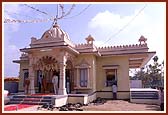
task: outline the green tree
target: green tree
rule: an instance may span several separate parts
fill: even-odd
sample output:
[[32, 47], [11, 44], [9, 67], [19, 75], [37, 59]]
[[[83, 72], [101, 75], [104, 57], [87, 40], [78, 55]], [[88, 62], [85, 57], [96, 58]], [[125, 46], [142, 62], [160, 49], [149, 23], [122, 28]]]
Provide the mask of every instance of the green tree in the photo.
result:
[[158, 58], [156, 55], [153, 59], [154, 62], [152, 66], [150, 63], [149, 68], [150, 72], [149, 70], [149, 75], [151, 78], [151, 86], [155, 87], [160, 86], [161, 86], [161, 64], [158, 63]]
[[143, 87], [154, 87], [163, 86], [164, 76], [164, 70], [163, 72], [164, 68], [163, 69], [164, 65], [164, 60], [161, 65], [160, 63], [159, 65], [158, 60], [159, 59], [158, 56], [155, 56], [153, 59], [154, 63], [153, 61], [153, 64], [148, 64], [150, 65], [145, 66], [145, 68], [142, 68], [138, 71], [136, 73], [134, 77], [135, 78], [143, 81], [142, 82]]

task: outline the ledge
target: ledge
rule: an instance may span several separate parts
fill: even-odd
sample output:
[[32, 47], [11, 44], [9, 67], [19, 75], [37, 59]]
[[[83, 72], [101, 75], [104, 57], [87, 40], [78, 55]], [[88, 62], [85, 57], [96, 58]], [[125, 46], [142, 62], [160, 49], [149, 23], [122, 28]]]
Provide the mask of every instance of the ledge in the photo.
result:
[[93, 88], [90, 87], [74, 87], [74, 89], [85, 89], [88, 90]]

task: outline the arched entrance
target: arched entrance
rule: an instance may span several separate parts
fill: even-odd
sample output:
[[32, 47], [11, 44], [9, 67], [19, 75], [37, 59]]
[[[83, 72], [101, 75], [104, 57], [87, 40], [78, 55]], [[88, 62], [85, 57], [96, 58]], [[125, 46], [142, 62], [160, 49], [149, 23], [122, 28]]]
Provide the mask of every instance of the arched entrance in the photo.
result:
[[[35, 82], [37, 83], [35, 83], [37, 88], [36, 92], [41, 93], [53, 93], [54, 91], [53, 85], [52, 82], [53, 73], [55, 72], [59, 73], [59, 65], [56, 59], [51, 56], [43, 56], [43, 57], [39, 59], [35, 65], [35, 70], [37, 74], [36, 73], [36, 78]], [[39, 83], [41, 80], [41, 85]], [[42, 80], [41, 78], [42, 76]], [[41, 88], [39, 87], [41, 86]], [[58, 85], [59, 87], [59, 84]]]
[[67, 65], [66, 68], [66, 75], [65, 73], [66, 79], [66, 85], [65, 83], [67, 94], [72, 93], [74, 89], [74, 74], [73, 65], [71, 61], [69, 60], [67, 60], [66, 65]]

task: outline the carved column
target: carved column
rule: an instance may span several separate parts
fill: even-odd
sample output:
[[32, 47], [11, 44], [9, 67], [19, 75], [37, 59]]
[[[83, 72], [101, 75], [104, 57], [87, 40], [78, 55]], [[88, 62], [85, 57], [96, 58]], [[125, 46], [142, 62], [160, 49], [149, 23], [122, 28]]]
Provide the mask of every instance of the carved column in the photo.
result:
[[30, 78], [29, 92], [31, 94], [35, 94], [34, 80], [35, 74], [33, 68], [33, 59], [31, 53], [29, 56], [29, 80]]
[[79, 76], [80, 76], [79, 68], [75, 69], [77, 70], [76, 82], [76, 86], [79, 87], [80, 86], [80, 82], [79, 78], [80, 80]]
[[66, 65], [66, 56], [64, 52], [61, 52], [60, 59], [60, 67], [59, 65], [60, 69], [60, 79], [59, 83], [60, 81], [59, 86], [59, 95], [66, 95], [67, 94], [65, 86], [66, 78], [65, 80], [66, 75], [65, 77]]

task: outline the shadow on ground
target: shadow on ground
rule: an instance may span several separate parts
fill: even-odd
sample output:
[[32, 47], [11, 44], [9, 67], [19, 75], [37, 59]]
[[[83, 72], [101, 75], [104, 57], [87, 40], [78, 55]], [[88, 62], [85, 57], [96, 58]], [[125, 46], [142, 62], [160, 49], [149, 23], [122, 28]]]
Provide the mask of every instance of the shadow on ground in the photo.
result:
[[147, 105], [146, 108], [146, 110], [151, 110], [154, 111], [152, 110], [156, 111], [160, 111], [160, 106], [156, 105]]

